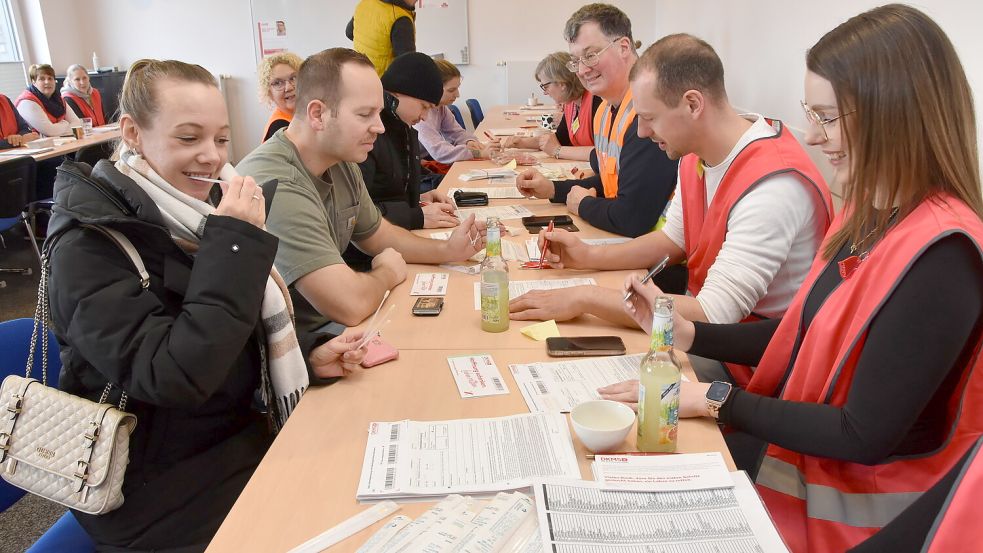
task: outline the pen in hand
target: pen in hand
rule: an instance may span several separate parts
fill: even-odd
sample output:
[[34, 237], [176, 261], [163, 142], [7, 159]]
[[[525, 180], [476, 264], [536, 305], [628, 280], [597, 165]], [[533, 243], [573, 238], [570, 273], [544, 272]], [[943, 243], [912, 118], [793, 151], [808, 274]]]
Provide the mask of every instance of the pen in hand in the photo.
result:
[[[539, 268], [540, 269], [544, 268], [545, 258], [545, 253], [549, 246], [550, 242], [548, 238], [547, 239], [544, 234], [544, 241], [543, 246], [540, 253]], [[554, 222], [555, 222], [552, 218], [544, 232], [548, 233], [554, 231]]]
[[[638, 284], [644, 284], [664, 270], [668, 263], [670, 256], [665, 254], [665, 257], [650, 270]], [[627, 302], [634, 293], [634, 290], [629, 290], [625, 295], [622, 302]]]

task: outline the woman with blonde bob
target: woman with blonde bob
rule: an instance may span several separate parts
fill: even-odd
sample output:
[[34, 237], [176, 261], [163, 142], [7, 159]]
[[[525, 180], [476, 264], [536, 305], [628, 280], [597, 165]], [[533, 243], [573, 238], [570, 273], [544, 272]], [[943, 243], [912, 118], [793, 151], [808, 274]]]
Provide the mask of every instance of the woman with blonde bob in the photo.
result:
[[[844, 198], [843, 211], [836, 217], [810, 272], [783, 319], [721, 326], [675, 320], [676, 347], [699, 355], [758, 367], [745, 391], [724, 383], [682, 382], [679, 413], [683, 417], [709, 417], [768, 443], [753, 469], [757, 488], [786, 542], [794, 552], [845, 551], [876, 533], [937, 483], [983, 435], [983, 250], [983, 214], [972, 90], [951, 41], [936, 23], [915, 8], [895, 4], [876, 8], [848, 20], [821, 38], [808, 52], [803, 106], [810, 126], [805, 139], [826, 154]], [[651, 302], [662, 292], [632, 276], [625, 283], [638, 297], [626, 306], [644, 328], [651, 329]], [[638, 401], [636, 380], [600, 389], [603, 397], [630, 402]]]
[[[308, 385], [356, 370], [365, 352], [356, 348], [357, 333], [316, 345], [319, 336], [295, 334], [287, 289], [273, 265], [278, 239], [264, 230], [265, 208], [262, 189], [251, 177], [239, 177], [227, 164], [230, 130], [227, 109], [214, 77], [202, 67], [177, 61], [139, 60], [129, 69], [120, 98], [122, 144], [118, 161], [100, 160], [95, 167], [68, 161], [60, 167], [46, 251], [50, 259], [51, 314], [63, 361], [61, 388], [96, 401], [108, 383], [112, 385], [109, 401], [116, 404], [126, 395], [125, 410], [137, 416], [123, 486], [124, 503], [117, 510], [98, 516], [75, 513], [77, 520], [104, 551], [203, 551]], [[134, 245], [150, 275], [144, 284], [127, 256], [92, 224], [118, 231]], [[220, 178], [225, 181], [220, 190], [204, 180]]]
[[258, 80], [258, 89], [260, 101], [274, 108], [264, 130], [263, 143], [267, 140], [277, 131], [288, 126], [294, 115], [296, 96], [296, 80], [298, 71], [303, 60], [295, 54], [288, 52], [280, 52], [267, 57], [261, 61], [257, 70]]
[[569, 53], [559, 51], [548, 55], [539, 63], [535, 71], [535, 76], [542, 90], [562, 108], [562, 117], [555, 133], [550, 133], [537, 137], [508, 137], [501, 141], [502, 148], [514, 147], [539, 149], [551, 156], [560, 159], [590, 160], [590, 153], [594, 147], [594, 131], [593, 126], [594, 116], [603, 99], [593, 95], [584, 88], [576, 72], [572, 72], [566, 67], [573, 57]]

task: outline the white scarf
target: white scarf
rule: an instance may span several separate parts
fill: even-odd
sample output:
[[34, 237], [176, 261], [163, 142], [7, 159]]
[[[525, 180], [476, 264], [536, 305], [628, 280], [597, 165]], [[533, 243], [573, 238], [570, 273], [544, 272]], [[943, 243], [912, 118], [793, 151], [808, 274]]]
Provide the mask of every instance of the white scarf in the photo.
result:
[[[292, 306], [286, 285], [274, 267], [267, 281], [261, 311], [267, 346], [262, 353], [262, 393], [275, 431], [279, 431], [309, 385], [306, 365], [294, 330]], [[186, 242], [196, 251], [208, 216], [216, 211], [213, 206], [180, 191], [168, 183], [154, 171], [140, 154], [124, 147], [114, 167], [135, 182], [157, 205], [172, 236], [179, 243]]]

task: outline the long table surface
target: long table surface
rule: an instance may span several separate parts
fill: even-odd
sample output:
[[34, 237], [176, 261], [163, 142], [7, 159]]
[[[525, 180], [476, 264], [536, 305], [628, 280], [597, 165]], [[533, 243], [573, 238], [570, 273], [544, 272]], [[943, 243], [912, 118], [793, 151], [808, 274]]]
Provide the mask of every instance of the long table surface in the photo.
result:
[[[523, 336], [518, 329], [533, 322], [514, 321], [504, 333], [487, 333], [480, 330], [480, 312], [474, 309], [473, 284], [479, 277], [428, 265], [409, 265], [407, 280], [394, 288], [387, 303], [397, 305], [382, 337], [401, 351], [398, 360], [358, 373], [330, 386], [310, 389], [272, 446], [211, 543], [207, 551], [287, 551], [367, 508], [355, 499], [370, 422], [404, 420], [440, 420], [493, 417], [529, 411], [509, 371], [508, 364], [549, 360], [544, 344]], [[510, 390], [510, 394], [462, 400], [447, 365], [447, 356], [491, 353]], [[438, 317], [415, 317], [409, 312], [415, 298], [409, 295], [414, 276], [421, 272], [450, 272], [450, 281], [443, 311]], [[588, 315], [557, 324], [563, 336], [618, 335], [625, 341], [628, 353], [645, 352], [649, 341], [643, 331], [627, 329]], [[715, 422], [705, 419], [687, 419], [680, 422], [678, 452], [720, 451], [733, 471], [733, 462]], [[620, 288], [627, 271], [521, 270], [510, 261], [510, 280], [591, 277], [604, 286]], [[485, 181], [464, 182], [457, 179], [463, 171], [495, 165], [486, 161], [456, 162], [441, 184], [441, 189], [491, 186]], [[566, 213], [565, 206], [542, 200], [490, 200], [490, 205], [522, 205], [541, 215]], [[330, 549], [343, 552], [354, 551], [385, 522], [375, 524]], [[515, 107], [493, 108], [479, 130], [488, 125], [519, 126], [501, 113]], [[587, 452], [571, 428], [583, 479], [592, 478]], [[614, 236], [573, 217], [583, 237], [602, 238]], [[400, 513], [415, 517], [430, 509], [432, 502], [402, 503]], [[521, 229], [520, 235], [502, 239], [524, 241], [530, 236], [518, 220], [505, 220], [504, 224]], [[623, 446], [627, 450], [635, 449], [634, 429]], [[684, 372], [695, 379], [683, 354]], [[425, 236], [442, 229], [413, 231]]]
[[[120, 132], [118, 128], [98, 131], [80, 139], [73, 140], [61, 145], [52, 147], [53, 149], [42, 153], [31, 155], [35, 160], [41, 161], [75, 152], [84, 147], [120, 138]], [[16, 152], [16, 148], [12, 149], [6, 150], [7, 154], [0, 156], [0, 163], [20, 156], [9, 155], [9, 152]], [[66, 137], [55, 137], [58, 138], [68, 138]]]

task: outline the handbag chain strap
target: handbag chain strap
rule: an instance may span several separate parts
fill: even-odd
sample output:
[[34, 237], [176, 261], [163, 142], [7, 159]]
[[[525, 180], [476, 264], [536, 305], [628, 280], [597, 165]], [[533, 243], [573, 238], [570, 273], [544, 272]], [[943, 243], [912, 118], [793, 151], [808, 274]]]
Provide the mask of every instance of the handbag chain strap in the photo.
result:
[[[51, 245], [49, 244], [44, 250], [41, 260], [41, 271], [37, 302], [34, 317], [34, 323], [31, 338], [29, 352], [26, 364], [26, 378], [30, 378], [34, 360], [39, 334], [44, 337], [41, 339], [42, 371], [42, 384], [47, 386], [48, 357], [48, 341], [50, 314], [49, 294], [47, 289], [50, 269], [49, 256]], [[108, 382], [105, 387], [99, 399], [99, 403], [106, 403], [112, 388], [112, 383]], [[124, 412], [128, 397], [124, 390], [121, 395], [118, 407]]]

